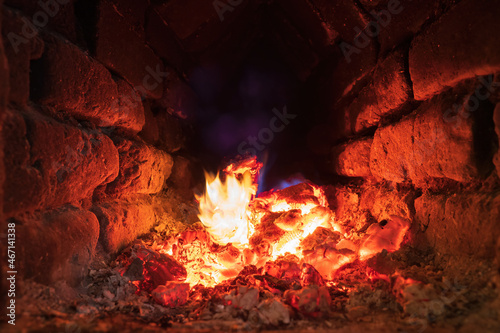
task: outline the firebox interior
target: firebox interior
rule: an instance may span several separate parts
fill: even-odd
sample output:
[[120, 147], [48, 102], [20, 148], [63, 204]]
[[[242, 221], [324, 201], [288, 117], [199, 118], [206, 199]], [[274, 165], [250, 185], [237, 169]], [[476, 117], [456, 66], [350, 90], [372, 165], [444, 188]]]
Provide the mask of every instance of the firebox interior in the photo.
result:
[[494, 1], [454, 0], [423, 1], [371, 0], [141, 0], [0, 0], [2, 41], [0, 45], [0, 216], [4, 228], [0, 233], [0, 304], [7, 309], [0, 325], [7, 332], [38, 332], [283, 331], [478, 332], [500, 332], [500, 313], [500, 92], [500, 4]]

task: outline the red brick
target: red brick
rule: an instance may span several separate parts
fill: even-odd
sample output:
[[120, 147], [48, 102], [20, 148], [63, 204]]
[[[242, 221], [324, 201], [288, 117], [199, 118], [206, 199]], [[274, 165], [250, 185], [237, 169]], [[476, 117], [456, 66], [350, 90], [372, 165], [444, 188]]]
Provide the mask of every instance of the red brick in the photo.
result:
[[194, 61], [191, 55], [184, 51], [177, 38], [163, 18], [162, 18], [155, 8], [148, 11], [145, 29], [147, 42], [157, 55], [164, 59], [179, 71], [187, 71], [191, 68], [195, 68]]
[[[410, 40], [421, 31], [422, 27], [427, 23], [435, 20], [450, 6], [456, 2], [456, 0], [438, 0], [440, 1], [429, 0], [413, 2], [414, 1], [392, 0], [384, 0], [380, 1], [365, 1], [365, 7], [370, 14], [370, 20], [377, 22], [377, 18], [373, 14], [373, 12], [381, 16], [380, 25], [380, 32], [377, 37], [380, 44], [380, 50], [383, 55], [392, 49]], [[385, 18], [388, 12], [391, 18]]]
[[198, 98], [196, 94], [190, 86], [172, 69], [168, 67], [169, 76], [165, 82], [163, 95], [161, 99], [155, 102], [160, 106], [171, 114], [184, 119], [189, 118], [193, 118], [197, 110], [198, 104]]
[[140, 194], [152, 194], [160, 192], [163, 188], [166, 180], [170, 175], [173, 164], [173, 159], [168, 153], [149, 146], [143, 143], [134, 142], [124, 139], [115, 139], [115, 144], [119, 152], [120, 170], [118, 177], [112, 183], [108, 184], [106, 191], [107, 195], [118, 196], [137, 193]]
[[309, 1], [299, 0], [278, 0], [277, 2], [284, 10], [294, 24], [301, 32], [305, 37], [310, 38], [315, 49], [320, 50], [332, 46], [340, 34], [327, 23], [323, 22], [320, 14], [315, 9]]
[[144, 123], [144, 116], [140, 100], [131, 87], [121, 82], [116, 83], [107, 69], [98, 62], [88, 56], [76, 46], [55, 36], [45, 35], [45, 51], [41, 59], [33, 66], [32, 73], [34, 80], [32, 87], [32, 96], [37, 102], [80, 120], [87, 120], [103, 127], [116, 127], [127, 132], [136, 133], [140, 131]]
[[168, 180], [169, 187], [173, 188], [178, 193], [184, 197], [189, 200], [193, 200], [193, 190], [196, 185], [198, 185], [197, 178], [197, 174], [201, 174], [201, 167], [197, 167], [194, 161], [182, 156], [174, 156], [174, 163], [173, 167], [172, 172]]
[[[44, 7], [40, 5], [40, 1], [28, 0], [6, 0], [5, 5], [21, 10], [24, 14], [28, 16], [30, 22], [35, 23], [40, 22], [39, 29], [48, 28], [62, 35], [73, 42], [76, 43], [80, 41], [80, 37], [77, 31], [78, 27], [77, 20], [75, 14], [75, 0], [57, 0], [53, 1], [47, 0], [41, 0], [42, 4], [50, 3], [50, 7]], [[45, 24], [41, 24], [45, 22], [45, 17], [47, 17]]]
[[151, 196], [157, 222], [161, 224], [161, 230], [168, 231], [168, 234], [173, 236], [185, 230], [186, 226], [194, 223], [199, 222], [198, 213], [199, 215], [198, 207], [191, 201], [186, 201], [185, 198], [179, 197], [175, 191], [166, 191], [154, 196]]
[[[425, 185], [428, 180], [435, 178], [442, 178], [454, 180], [460, 182], [469, 182], [482, 178], [487, 171], [486, 161], [477, 158], [475, 142], [479, 142], [484, 133], [478, 124], [477, 118], [489, 112], [488, 106], [483, 105], [473, 113], [469, 113], [463, 108], [474, 88], [474, 81], [469, 84], [436, 97], [422, 105], [416, 110], [398, 123], [380, 128], [376, 132], [372, 146], [370, 166], [372, 173], [375, 177], [397, 182], [403, 182], [409, 180], [418, 185]], [[456, 110], [455, 105], [461, 107], [459, 114], [454, 113]]]
[[2, 32], [5, 48], [5, 53], [7, 57], [10, 70], [10, 92], [9, 101], [21, 105], [25, 105], [29, 99], [30, 91], [30, 61], [39, 58], [43, 51], [43, 42], [36, 31], [31, 30], [27, 31], [29, 25], [30, 19], [13, 10], [3, 7], [2, 10], [3, 19], [2, 24]]
[[182, 124], [182, 120], [177, 117], [172, 115], [169, 112], [161, 111], [155, 117], [157, 123], [159, 128], [159, 137], [158, 146], [163, 149], [170, 153], [173, 153], [178, 151], [184, 147], [186, 143], [186, 137], [184, 133]]
[[115, 179], [118, 174], [118, 153], [112, 141], [106, 136], [96, 131], [89, 131], [62, 124], [45, 117], [34, 111], [23, 113], [11, 110], [7, 115], [3, 133], [4, 141], [9, 143], [5, 150], [5, 165], [6, 175], [4, 205], [5, 212], [8, 217], [27, 211], [31, 211], [47, 208], [54, 208], [66, 203], [72, 203], [91, 196], [94, 189], [99, 185], [108, 183]]
[[366, 229], [370, 224], [391, 218], [391, 216], [395, 216], [406, 219], [412, 220], [415, 214], [414, 201], [417, 196], [416, 191], [399, 189], [384, 183], [366, 183], [361, 186], [344, 186], [328, 187], [326, 192], [328, 196], [329, 203], [336, 216], [336, 220], [348, 230], [352, 228], [357, 231]]
[[367, 10], [371, 10], [376, 8], [377, 7], [382, 4], [384, 4], [388, 1], [386, 0], [359, 0], [359, 1], [363, 7]]
[[353, 54], [348, 57], [347, 58], [339, 47], [336, 51], [336, 56], [338, 60], [335, 70], [333, 74], [333, 79], [338, 82], [336, 86], [340, 89], [339, 93], [333, 91], [332, 94], [340, 94], [337, 96], [342, 97], [349, 93], [356, 84], [358, 82], [365, 76], [373, 71], [377, 63], [377, 51], [373, 41], [366, 46], [367, 47], [360, 49], [360, 54]]
[[158, 142], [159, 138], [159, 129], [158, 124], [152, 111], [151, 106], [149, 102], [145, 102], [144, 105], [145, 123], [139, 135], [143, 140], [149, 144], [154, 145]]
[[[9, 98], [10, 83], [9, 78], [9, 67], [7, 62], [7, 58], [3, 43], [0, 43], [0, 133], [1, 137], [5, 137], [3, 135], [2, 129], [4, 125], [4, 120], [8, 102]], [[0, 140], [0, 220], [4, 221], [3, 220], [3, 185], [5, 176], [4, 169], [4, 140]], [[0, 15], [0, 24], [3, 24], [3, 15]], [[0, 7], [2, 4], [2, 0], [0, 0]]]
[[[242, 0], [241, 3], [235, 6], [229, 4], [227, 0], [212, 1], [196, 0], [172, 0], [156, 7], [159, 14], [172, 30], [180, 41], [184, 48], [189, 52], [198, 52], [203, 50], [212, 45], [230, 30], [241, 23], [245, 16], [250, 16], [254, 15], [255, 9], [259, 5], [259, 1]], [[228, 4], [229, 11], [221, 12], [222, 20], [215, 8], [217, 3]]]
[[356, 140], [339, 146], [334, 147], [332, 151], [332, 163], [334, 172], [339, 175], [351, 177], [371, 177], [370, 164], [370, 153], [373, 137]]
[[[117, 9], [111, 0], [104, 0], [99, 3], [98, 12], [95, 52], [95, 57], [107, 67], [116, 72], [124, 78], [142, 94], [152, 98], [160, 98], [163, 90], [163, 81], [165, 80], [164, 67], [163, 63], [146, 44], [145, 36], [141, 35], [136, 31], [130, 28], [131, 22], [122, 14]], [[155, 72], [161, 75], [153, 75]]]
[[[2, 130], [9, 92], [9, 69], [7, 65], [7, 60], [4, 49], [3, 43], [0, 43], [0, 136], [4, 138]], [[0, 306], [6, 306], [7, 298], [8, 282], [5, 275], [8, 270], [7, 267], [7, 255], [6, 242], [0, 242], [0, 249], [1, 252], [0, 257], [1, 262], [0, 265]], [[3, 207], [4, 193], [4, 181], [5, 177], [4, 166], [4, 140], [0, 140], [0, 221], [4, 221]], [[2, 17], [0, 14], [0, 26], [3, 22]], [[4, 0], [0, 0], [0, 6], [2, 6]], [[4, 229], [1, 231], [6, 234], [8, 232]]]
[[161, 16], [170, 27], [179, 39], [183, 40], [196, 33], [202, 25], [213, 24], [220, 21], [220, 20], [212, 2], [205, 1], [191, 0], [185, 1], [176, 0], [166, 2], [155, 8]]
[[141, 131], [145, 123], [145, 113], [141, 97], [125, 80], [118, 79], [116, 82], [117, 86], [118, 98], [114, 100], [111, 106], [112, 108], [112, 114], [117, 117], [112, 122], [108, 120], [102, 121], [100, 125], [103, 126], [113, 124], [112, 126], [124, 132], [134, 135]]
[[335, 214], [336, 221], [341, 225], [350, 229], [359, 230], [365, 228], [370, 224], [374, 222], [373, 217], [370, 217], [369, 210], [361, 207], [361, 190], [359, 187], [339, 186], [328, 186], [325, 190], [330, 207]]
[[500, 35], [492, 32], [500, 30], [500, 8], [498, 4], [486, 1], [479, 2], [471, 0], [463, 0], [442, 16], [423, 33], [416, 37], [412, 44], [409, 61], [411, 78], [413, 82], [414, 93], [417, 100], [424, 100], [438, 93], [448, 87], [454, 86], [462, 80], [480, 75], [485, 75], [500, 71]]
[[364, 187], [361, 196], [361, 205], [362, 209], [368, 209], [376, 221], [387, 220], [394, 216], [410, 220], [412, 220], [415, 214], [414, 201], [417, 196], [416, 191], [410, 190], [398, 189], [388, 184], [377, 184], [375, 185], [368, 185]]
[[48, 284], [60, 280], [76, 285], [86, 276], [88, 267], [93, 258], [99, 235], [99, 224], [95, 215], [89, 211], [72, 206], [66, 206], [56, 210], [30, 216], [24, 216], [17, 219], [10, 219], [9, 222], [16, 222], [16, 233], [20, 242], [17, 244], [18, 253], [16, 257], [20, 272], [24, 278], [30, 278], [42, 283]]
[[353, 54], [349, 61], [344, 55], [339, 47], [336, 51], [336, 62], [330, 68], [326, 68], [322, 71], [330, 78], [324, 84], [323, 90], [327, 89], [326, 94], [328, 94], [330, 101], [327, 107], [330, 110], [329, 121], [332, 127], [330, 133], [333, 140], [343, 139], [353, 135], [356, 121], [356, 117], [351, 118], [350, 115], [345, 112], [345, 108], [352, 102], [351, 96], [357, 96], [357, 93], [369, 82], [370, 74], [376, 66], [377, 60], [377, 50], [372, 42], [367, 47], [360, 50], [361, 54]]
[[[496, 144], [497, 148], [500, 147], [500, 104], [497, 104], [495, 109], [494, 112], [494, 116], [495, 130], [497, 137], [497, 139], [499, 139]], [[496, 167], [497, 174], [500, 178], [500, 148], [495, 155], [494, 159], [494, 163]]]
[[336, 1], [328, 0], [309, 0], [318, 11], [325, 23], [334, 30], [339, 32], [341, 39], [351, 44], [353, 43], [353, 41], [357, 34], [354, 29], [357, 28], [363, 30], [368, 22], [353, 0], [340, 0]]
[[161, 221], [166, 219], [165, 213], [169, 208], [166, 201], [148, 196], [141, 196], [124, 200], [119, 199], [94, 205], [91, 210], [97, 216], [100, 226], [100, 234], [99, 241], [103, 246], [105, 250], [111, 253], [115, 253], [122, 249], [138, 237], [146, 233], [156, 224]]
[[131, 28], [135, 30], [140, 36], [144, 36], [144, 28], [146, 21], [146, 14], [148, 9], [150, 5], [150, 0], [144, 0], [140, 1], [132, 0], [110, 0], [117, 12], [129, 23]]
[[418, 246], [422, 248], [432, 248], [440, 255], [456, 257], [469, 255], [479, 259], [492, 259], [495, 255], [495, 246], [500, 233], [498, 226], [500, 219], [500, 196], [498, 191], [491, 193], [464, 193], [436, 195], [425, 194], [421, 197], [416, 199], [415, 204], [416, 213], [415, 221], [420, 231], [418, 238]]
[[491, 92], [491, 96], [489, 96], [490, 101], [493, 103], [500, 103], [500, 73], [497, 73], [493, 75], [491, 86], [492, 87], [490, 91]]
[[353, 132], [358, 133], [367, 129], [378, 125], [383, 118], [393, 115], [399, 111], [397, 110], [412, 98], [412, 93], [409, 80], [406, 75], [405, 60], [405, 55], [403, 51], [395, 51], [377, 65], [370, 83], [365, 87], [361, 91], [352, 104], [347, 108], [346, 112], [350, 119], [355, 119]]

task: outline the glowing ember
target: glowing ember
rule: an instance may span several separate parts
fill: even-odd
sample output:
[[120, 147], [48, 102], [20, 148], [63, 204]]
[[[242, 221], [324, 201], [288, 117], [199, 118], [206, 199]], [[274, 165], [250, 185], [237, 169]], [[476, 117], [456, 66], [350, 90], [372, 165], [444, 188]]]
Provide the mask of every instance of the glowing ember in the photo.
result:
[[385, 249], [390, 252], [398, 250], [406, 232], [410, 226], [410, 221], [394, 216], [383, 226], [379, 224], [374, 224], [369, 227], [366, 233], [367, 233], [368, 237], [362, 245], [359, 252], [361, 259], [367, 259]]
[[[365, 260], [384, 250], [392, 252], [398, 249], [409, 226], [409, 221], [395, 217], [382, 224], [375, 223], [369, 227], [364, 236], [354, 232], [345, 232], [343, 227], [335, 222], [334, 213], [329, 209], [327, 200], [321, 187], [305, 182], [280, 190], [263, 193], [256, 198], [257, 188], [255, 181], [262, 166], [254, 157], [234, 163], [225, 168], [222, 175], [207, 175], [206, 192], [198, 197], [201, 224], [197, 224], [175, 237], [168, 240], [162, 247], [160, 252], [173, 258], [169, 261], [166, 257], [161, 259], [174, 267], [178, 266], [177, 262], [186, 269], [184, 282], [192, 286], [199, 284], [212, 287], [227, 279], [236, 278], [244, 269], [257, 270], [268, 276], [296, 281], [316, 281], [312, 284], [333, 283], [336, 271], [343, 266], [358, 260]], [[269, 281], [264, 278], [263, 283], [272, 289]], [[147, 276], [158, 276], [148, 272]], [[152, 265], [145, 265], [146, 269]]]

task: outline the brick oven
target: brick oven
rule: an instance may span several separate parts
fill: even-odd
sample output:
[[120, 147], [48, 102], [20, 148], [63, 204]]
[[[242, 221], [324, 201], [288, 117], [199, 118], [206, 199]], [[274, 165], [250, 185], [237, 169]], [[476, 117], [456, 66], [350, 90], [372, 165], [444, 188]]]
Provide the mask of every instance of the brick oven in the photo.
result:
[[1, 0], [0, 77], [0, 247], [2, 332], [33, 332], [288, 331], [349, 332], [500, 332], [500, 2], [493, 0], [105, 0]]

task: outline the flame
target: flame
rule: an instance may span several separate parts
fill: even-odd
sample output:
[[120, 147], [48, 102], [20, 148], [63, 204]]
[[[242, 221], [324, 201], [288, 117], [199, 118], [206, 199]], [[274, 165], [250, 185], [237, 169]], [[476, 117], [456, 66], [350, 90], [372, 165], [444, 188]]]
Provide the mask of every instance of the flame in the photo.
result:
[[199, 203], [200, 214], [198, 216], [200, 220], [212, 236], [217, 243], [224, 244], [232, 243], [241, 245], [248, 244], [250, 237], [254, 231], [254, 227], [251, 222], [248, 207], [252, 198], [254, 197], [257, 191], [257, 186], [253, 181], [255, 177], [262, 165], [257, 162], [256, 158], [252, 158], [244, 161], [237, 166], [231, 163], [225, 170], [225, 181], [221, 180], [218, 173], [215, 177], [207, 173], [206, 193], [200, 196], [195, 196]]
[[199, 203], [199, 214], [200, 224], [171, 239], [161, 248], [161, 252], [171, 256], [185, 267], [187, 272], [185, 282], [192, 286], [201, 284], [210, 288], [228, 279], [235, 278], [247, 265], [254, 265], [261, 268], [277, 260], [294, 260], [295, 263], [312, 265], [327, 282], [335, 279], [335, 273], [343, 266], [359, 259], [365, 260], [385, 249], [390, 252], [398, 249], [409, 227], [409, 221], [394, 216], [383, 226], [376, 223], [369, 227], [364, 235], [344, 231], [344, 227], [335, 221], [335, 215], [330, 209], [322, 187], [306, 182], [301, 183], [281, 190], [262, 193], [256, 198], [258, 173], [262, 166], [254, 157], [232, 163], [216, 176], [206, 173], [206, 188], [205, 193], [196, 197]]

